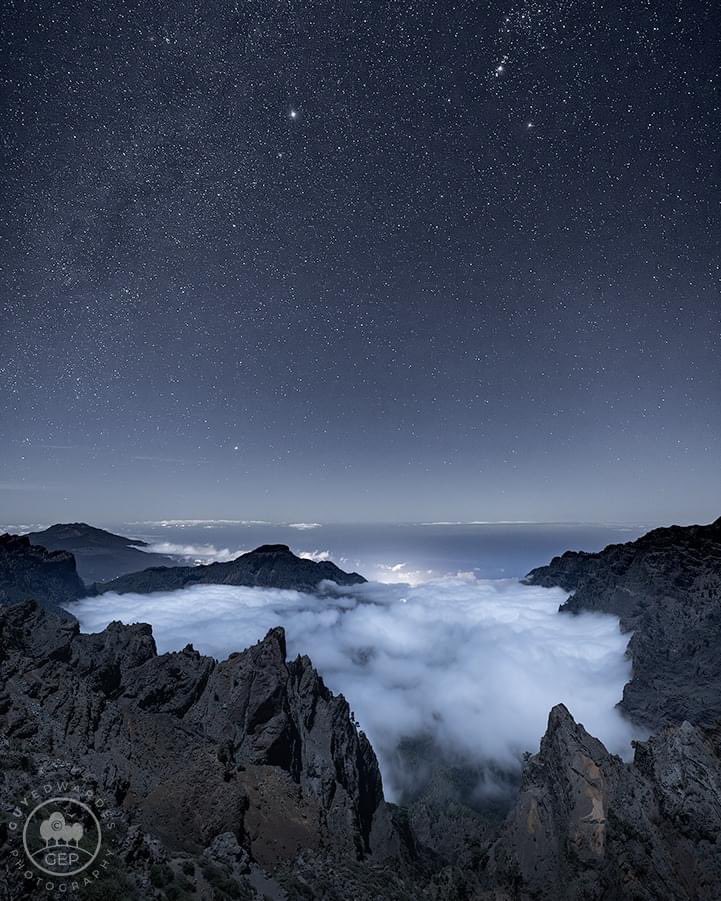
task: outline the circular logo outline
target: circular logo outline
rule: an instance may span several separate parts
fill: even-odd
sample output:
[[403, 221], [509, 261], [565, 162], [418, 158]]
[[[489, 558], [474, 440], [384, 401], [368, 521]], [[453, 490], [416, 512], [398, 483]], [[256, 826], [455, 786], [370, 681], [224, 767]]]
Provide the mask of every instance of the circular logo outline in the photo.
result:
[[[23, 846], [28, 859], [34, 867], [46, 874], [56, 878], [66, 878], [78, 875], [92, 865], [100, 852], [102, 845], [102, 831], [98, 818], [92, 809], [83, 802], [74, 798], [64, 797], [54, 797], [39, 803], [26, 817], [22, 832]], [[90, 815], [95, 825], [98, 836], [96, 848], [91, 858], [77, 869], [68, 872], [60, 873], [48, 869], [37, 863], [29, 849], [27, 839], [27, 831], [30, 822], [38, 810], [51, 804], [60, 802], [77, 805]]]

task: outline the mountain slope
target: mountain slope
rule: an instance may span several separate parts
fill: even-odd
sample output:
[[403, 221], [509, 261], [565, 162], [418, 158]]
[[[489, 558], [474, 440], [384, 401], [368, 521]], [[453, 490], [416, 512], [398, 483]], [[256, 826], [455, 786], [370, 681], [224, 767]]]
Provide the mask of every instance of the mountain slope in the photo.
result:
[[628, 647], [633, 660], [633, 678], [624, 691], [622, 708], [636, 721], [653, 729], [685, 720], [709, 726], [721, 718], [721, 594], [721, 518], [710, 525], [655, 529], [632, 543], [610, 545], [598, 554], [570, 551], [553, 559], [549, 565], [532, 570], [525, 580], [532, 585], [559, 586], [574, 593], [560, 609], [573, 613], [585, 610], [611, 613], [620, 617], [622, 629], [633, 632]]
[[285, 544], [264, 545], [229, 562], [190, 567], [151, 568], [115, 579], [95, 586], [96, 592], [140, 593], [173, 590], [196, 584], [218, 584], [280, 588], [311, 592], [324, 580], [329, 580], [341, 585], [351, 585], [365, 583], [365, 579], [355, 572], [346, 573], [330, 561], [317, 562], [297, 557]]
[[145, 552], [139, 549], [148, 546], [146, 542], [121, 536], [85, 523], [54, 524], [45, 530], [27, 534], [31, 544], [45, 547], [51, 550], [65, 550], [75, 555], [78, 573], [87, 584], [110, 579], [150, 566], [172, 566], [176, 563], [171, 557]]

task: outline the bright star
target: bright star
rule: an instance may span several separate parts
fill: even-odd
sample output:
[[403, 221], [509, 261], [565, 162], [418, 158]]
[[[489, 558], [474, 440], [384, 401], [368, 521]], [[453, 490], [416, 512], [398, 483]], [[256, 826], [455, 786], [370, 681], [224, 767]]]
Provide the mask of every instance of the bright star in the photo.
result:
[[293, 109], [291, 109], [289, 115], [291, 119], [296, 119], [298, 115], [297, 111]]

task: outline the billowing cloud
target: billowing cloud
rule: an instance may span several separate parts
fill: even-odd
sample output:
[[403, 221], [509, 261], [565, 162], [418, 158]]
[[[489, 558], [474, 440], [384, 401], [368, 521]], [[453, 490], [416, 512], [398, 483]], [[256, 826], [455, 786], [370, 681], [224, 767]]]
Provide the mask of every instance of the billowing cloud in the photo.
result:
[[378, 563], [369, 571], [372, 575], [376, 576], [379, 581], [386, 583], [393, 583], [417, 585], [439, 576], [439, 574], [430, 569], [414, 570], [409, 569], [409, 564], [405, 562], [401, 562], [393, 564]]
[[331, 555], [329, 550], [314, 550], [312, 551], [301, 551], [297, 554], [303, 559], [306, 559], [315, 562], [323, 562], [331, 560]]
[[50, 526], [46, 523], [32, 523], [28, 524], [18, 523], [13, 524], [0, 524], [0, 534], [5, 533], [23, 535], [29, 532], [36, 531], [42, 531]]
[[170, 542], [156, 542], [139, 549], [145, 552], [161, 554], [180, 558], [183, 562], [194, 563], [227, 562], [235, 559], [248, 551], [250, 549], [241, 549], [219, 548], [211, 544], [202, 545], [192, 544], [182, 544]]
[[517, 767], [520, 753], [537, 749], [551, 706], [563, 700], [578, 720], [616, 752], [628, 752], [632, 729], [614, 708], [630, 675], [630, 665], [624, 654], [627, 637], [620, 634], [615, 617], [589, 613], [573, 616], [556, 612], [565, 595], [561, 590], [524, 586], [512, 581], [483, 581], [468, 575], [415, 585], [370, 583], [346, 589], [326, 585], [317, 595], [277, 590], [220, 586], [197, 586], [180, 591], [145, 595], [112, 595], [86, 599], [72, 607], [84, 631], [97, 631], [114, 619], [151, 622], [160, 652], [180, 648], [190, 642], [202, 652], [221, 658], [260, 639], [268, 629], [281, 623], [286, 629], [290, 654], [308, 653], [332, 690], [345, 694], [379, 756], [390, 797], [404, 778], [397, 770], [397, 745], [404, 737], [429, 737], [450, 754], [478, 763], [491, 761], [502, 767]]

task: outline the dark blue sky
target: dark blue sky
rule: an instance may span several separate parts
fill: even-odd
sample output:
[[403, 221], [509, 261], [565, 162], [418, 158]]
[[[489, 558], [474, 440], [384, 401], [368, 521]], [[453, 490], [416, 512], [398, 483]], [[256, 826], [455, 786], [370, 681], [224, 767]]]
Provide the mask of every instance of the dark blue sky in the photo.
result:
[[347, 520], [505, 519], [651, 521], [710, 519], [721, 513], [721, 314], [719, 252], [719, 13], [712, 2], [455, 2], [364, 0], [180, 3], [6, 3], [2, 93], [4, 195], [0, 356], [0, 509], [18, 519], [205, 517]]

